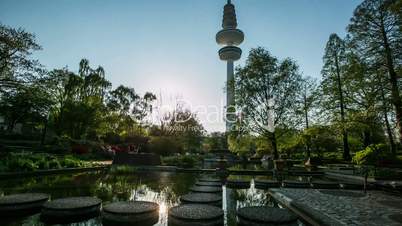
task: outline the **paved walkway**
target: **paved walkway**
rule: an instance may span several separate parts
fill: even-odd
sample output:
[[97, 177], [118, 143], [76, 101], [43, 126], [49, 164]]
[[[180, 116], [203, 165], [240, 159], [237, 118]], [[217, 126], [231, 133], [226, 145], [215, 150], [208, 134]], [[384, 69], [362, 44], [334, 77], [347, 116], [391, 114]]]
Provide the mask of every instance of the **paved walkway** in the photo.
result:
[[[359, 191], [335, 190], [298, 189], [285, 188], [281, 189], [269, 189], [276, 199], [278, 198], [287, 203], [299, 203], [307, 207], [302, 210], [304, 212], [315, 212], [324, 215], [323, 217], [328, 219], [328, 218], [341, 225], [346, 225], [350, 226], [357, 225], [372, 226], [376, 225], [387, 226], [402, 225], [402, 197], [390, 195], [380, 191], [368, 191], [367, 195]], [[329, 225], [333, 225], [331, 222]]]

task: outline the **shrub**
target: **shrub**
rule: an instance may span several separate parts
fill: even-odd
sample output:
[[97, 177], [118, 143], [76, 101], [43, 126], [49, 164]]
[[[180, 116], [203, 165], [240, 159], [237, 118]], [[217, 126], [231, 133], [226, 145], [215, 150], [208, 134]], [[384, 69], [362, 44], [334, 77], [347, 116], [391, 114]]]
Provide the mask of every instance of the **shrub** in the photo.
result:
[[0, 160], [0, 172], [14, 172], [23, 171], [21, 172], [28, 171], [40, 170], [55, 169], [68, 168], [85, 167], [92, 164], [80, 160], [72, 156], [65, 156], [59, 158], [53, 155], [38, 153], [37, 154], [27, 153], [19, 154], [9, 153], [7, 156]]
[[199, 160], [197, 156], [187, 155], [182, 155], [178, 156], [174, 156], [166, 157], [162, 158], [162, 161], [163, 165], [174, 166], [176, 166], [184, 168], [190, 168], [194, 167]]
[[148, 149], [150, 152], [164, 156], [170, 155], [175, 153], [179, 153], [182, 152], [182, 147], [178, 141], [173, 137], [152, 137], [150, 140], [149, 145], [149, 149]]
[[67, 168], [71, 168], [80, 167], [81, 165], [79, 160], [74, 159], [67, 157], [65, 157], [61, 162], [61, 164]]
[[378, 165], [382, 162], [389, 160], [395, 159], [395, 158], [389, 150], [388, 146], [384, 144], [375, 144], [367, 146], [364, 150], [363, 150], [356, 153], [352, 160], [353, 163], [360, 165]]
[[38, 167], [34, 162], [32, 159], [14, 158], [8, 158], [6, 161], [7, 166], [8, 164], [8, 170], [13, 171], [33, 171], [37, 169], [38, 169]]
[[125, 165], [117, 165], [119, 166], [114, 166], [110, 169], [110, 173], [115, 174], [131, 174], [136, 172], [137, 171], [136, 167]]
[[49, 161], [49, 169], [58, 169], [62, 168], [61, 164], [60, 163], [57, 159], [53, 159]]

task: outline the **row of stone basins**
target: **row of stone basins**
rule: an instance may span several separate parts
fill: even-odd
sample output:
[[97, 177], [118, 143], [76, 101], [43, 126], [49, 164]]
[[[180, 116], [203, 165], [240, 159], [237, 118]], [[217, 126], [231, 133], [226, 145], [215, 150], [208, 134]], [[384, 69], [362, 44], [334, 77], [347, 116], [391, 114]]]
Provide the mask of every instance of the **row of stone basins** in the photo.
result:
[[[46, 224], [65, 224], [84, 221], [92, 218], [101, 216], [102, 225], [139, 225], [144, 226], [157, 224], [159, 220], [159, 206], [157, 203], [145, 201], [121, 201], [115, 202], [102, 206], [102, 200], [95, 197], [74, 197], [55, 199], [50, 201], [50, 195], [39, 193], [25, 193], [21, 194], [16, 194], [0, 197], [0, 215], [3, 217], [16, 217], [27, 216], [40, 213], [40, 220]], [[180, 197], [180, 205], [174, 206], [168, 210], [168, 219], [167, 224], [170, 226], [191, 226], [195, 225], [210, 226], [224, 225], [224, 210], [222, 209], [223, 183], [221, 179], [210, 177], [202, 177], [196, 181], [195, 185], [190, 188], [188, 193]], [[241, 208], [236, 211], [238, 225], [298, 225], [298, 217], [289, 210], [275, 207], [261, 206], [250, 206]], [[250, 181], [236, 180], [229, 180], [225, 182], [227, 188], [245, 189], [250, 187]], [[277, 182], [273, 181], [256, 181], [256, 185], [260, 185], [266, 187], [275, 187]]]
[[[57, 199], [49, 201], [50, 195], [39, 193], [24, 193], [11, 195], [0, 197], [0, 216], [10, 217], [17, 216], [28, 216], [40, 212], [41, 221], [51, 224], [78, 222], [100, 216], [102, 220], [102, 225], [155, 225], [159, 220], [159, 207], [157, 203], [142, 201], [136, 201], [116, 202], [102, 206], [102, 200], [95, 197], [74, 197]], [[226, 180], [205, 175], [196, 181], [195, 185], [189, 188], [189, 193], [180, 197], [180, 205], [170, 208], [168, 212], [168, 225], [224, 225], [224, 213], [222, 206], [223, 184], [226, 188], [245, 189], [250, 187], [250, 180], [236, 179], [230, 179]], [[252, 222], [272, 224], [286, 223], [285, 225], [292, 225], [298, 218], [286, 209], [251, 206], [252, 207], [241, 208], [236, 212], [238, 225], [256, 225]], [[304, 181], [292, 180], [277, 181], [277, 180], [258, 180], [253, 180], [254, 187], [258, 189], [264, 189], [284, 187], [289, 188], [339, 189], [348, 189], [359, 190], [363, 189], [363, 183], [351, 183], [321, 180]]]

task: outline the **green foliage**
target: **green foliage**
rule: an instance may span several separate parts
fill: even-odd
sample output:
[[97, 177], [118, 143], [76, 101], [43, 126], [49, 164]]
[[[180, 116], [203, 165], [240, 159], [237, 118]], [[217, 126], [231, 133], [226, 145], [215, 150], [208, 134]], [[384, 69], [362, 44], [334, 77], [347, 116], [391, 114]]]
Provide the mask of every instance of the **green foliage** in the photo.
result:
[[153, 153], [155, 153], [164, 156], [171, 155], [175, 153], [181, 153], [182, 151], [182, 147], [180, 144], [179, 140], [175, 137], [164, 137], [160, 136], [162, 137], [151, 137], [148, 150]]
[[257, 134], [271, 140], [272, 145], [275, 157], [278, 157], [276, 137], [280, 136], [276, 130], [276, 126], [293, 126], [295, 113], [294, 109], [296, 105], [297, 96], [302, 79], [296, 62], [289, 58], [280, 60], [270, 54], [270, 52], [260, 47], [251, 50], [244, 67], [239, 67], [237, 70], [234, 83], [236, 88], [235, 97], [237, 107], [241, 110], [242, 120], [240, 124], [242, 130]]
[[326, 161], [324, 162], [330, 163], [334, 163], [332, 164], [343, 162], [341, 161], [342, 159], [342, 153], [340, 152], [326, 152], [325, 154], [324, 152], [323, 159]]
[[266, 155], [272, 154], [272, 146], [270, 142], [264, 137], [257, 137], [255, 141], [256, 143], [256, 152], [258, 156], [262, 156], [268, 154]]
[[312, 153], [320, 157], [322, 157], [324, 152], [338, 152], [341, 146], [339, 137], [337, 135], [336, 131], [332, 128], [328, 126], [313, 126], [308, 129], [304, 130], [305, 131], [301, 134], [300, 141], [301, 143], [306, 144], [307, 142], [311, 142], [311, 149]]
[[137, 94], [133, 88], [120, 85], [114, 90], [111, 89], [112, 85], [106, 78], [104, 69], [100, 66], [96, 68], [91, 68], [88, 60], [82, 59], [79, 65], [79, 73], [77, 74], [66, 69], [56, 69], [48, 73], [45, 81], [47, 88], [52, 94], [55, 103], [52, 107], [50, 122], [51, 125], [59, 136], [66, 136], [76, 139], [85, 139], [98, 140], [108, 134], [116, 134], [119, 136], [125, 136], [135, 134], [144, 129], [140, 125], [142, 121], [152, 110], [152, 104], [156, 98], [153, 94], [148, 92], [142, 97]]
[[2, 94], [0, 100], [0, 111], [7, 122], [7, 130], [11, 132], [14, 128], [17, 123], [26, 123], [37, 122], [37, 125], [42, 125], [46, 119], [47, 114], [50, 107], [53, 103], [46, 90], [38, 81], [28, 86], [21, 88], [17, 88], [12, 91], [8, 92]]
[[174, 137], [176, 141], [180, 144], [182, 151], [192, 153], [201, 152], [202, 138], [205, 132], [205, 131], [196, 114], [187, 109], [184, 109], [180, 106], [176, 106], [175, 110], [171, 112], [166, 113], [163, 117], [161, 126], [153, 126], [150, 131], [150, 134], [154, 136], [161, 136]]
[[[402, 28], [401, 24], [402, 18], [402, 10], [400, 1], [392, 0], [366, 0], [359, 4], [356, 9], [350, 23], [347, 28], [351, 46], [353, 47], [353, 51], [369, 66], [373, 68], [371, 73], [375, 75], [380, 75], [378, 78], [385, 77], [376, 83], [376, 87], [382, 89], [386, 95], [377, 95], [383, 97], [379, 101], [392, 104], [393, 106], [396, 124], [402, 125], [402, 108], [401, 87], [399, 82], [400, 74], [398, 74], [398, 70], [401, 66], [402, 55], [400, 50], [402, 49]], [[387, 111], [391, 111], [388, 106], [383, 106], [383, 117], [386, 118]], [[399, 127], [399, 141], [402, 142], [402, 127]], [[392, 138], [390, 138], [390, 146], [394, 146]], [[392, 132], [387, 132], [389, 137], [393, 136]], [[383, 65], [380, 71], [378, 65]], [[366, 78], [368, 82], [371, 80]]]
[[202, 146], [203, 146], [203, 150], [207, 152], [210, 152], [214, 150], [224, 150], [228, 149], [227, 144], [227, 139], [225, 133], [215, 132], [211, 133], [211, 134], [204, 138]]
[[69, 155], [62, 157], [58, 157], [48, 154], [34, 154], [30, 153], [16, 154], [10, 153], [0, 161], [0, 172], [21, 172], [40, 170], [56, 169], [67, 168], [88, 167], [93, 165], [89, 163], [78, 159], [73, 156]]
[[298, 131], [290, 130], [289, 130], [281, 136], [279, 140], [279, 149], [280, 153], [283, 153], [290, 157], [295, 154], [299, 152], [303, 152], [305, 150], [305, 146], [302, 141], [301, 139]]
[[200, 160], [200, 158], [198, 156], [194, 155], [177, 155], [175, 156], [171, 156], [162, 158], [162, 161], [163, 165], [171, 166], [175, 166], [185, 168], [193, 168]]
[[384, 144], [377, 144], [375, 145], [371, 145], [367, 147], [363, 150], [356, 153], [352, 160], [355, 164], [362, 165], [377, 165], [379, 160], [388, 158], [390, 155], [389, 148]]
[[132, 166], [124, 165], [118, 165], [116, 166], [112, 166], [110, 170], [110, 173], [113, 174], [132, 174], [136, 172], [137, 172], [137, 168]]
[[228, 137], [228, 142], [229, 150], [234, 153], [235, 153], [240, 156], [243, 156], [247, 154], [247, 153], [254, 152], [256, 148], [255, 143], [255, 138], [249, 135], [242, 135], [230, 134]]
[[350, 160], [350, 153], [348, 139], [348, 134], [346, 128], [346, 112], [347, 104], [345, 100], [345, 95], [344, 80], [346, 76], [345, 67], [347, 64], [347, 58], [346, 56], [347, 48], [346, 42], [336, 34], [331, 34], [327, 43], [323, 59], [324, 63], [322, 71], [323, 79], [321, 85], [321, 91], [322, 97], [321, 99], [322, 107], [326, 113], [325, 115], [328, 120], [340, 125], [339, 133], [342, 134], [343, 146], [343, 156], [345, 160]]
[[30, 58], [33, 52], [41, 49], [40, 45], [38, 45], [34, 34], [27, 32], [21, 28], [16, 29], [4, 25], [0, 23], [0, 85], [0, 89], [2, 92], [11, 91], [16, 88], [20, 88], [27, 84], [31, 83], [42, 70], [41, 66], [37, 60]]
[[6, 161], [7, 167], [7, 169], [11, 171], [33, 171], [37, 169], [38, 169], [38, 167], [34, 162], [32, 159], [12, 158], [14, 159], [8, 159], [7, 163]]

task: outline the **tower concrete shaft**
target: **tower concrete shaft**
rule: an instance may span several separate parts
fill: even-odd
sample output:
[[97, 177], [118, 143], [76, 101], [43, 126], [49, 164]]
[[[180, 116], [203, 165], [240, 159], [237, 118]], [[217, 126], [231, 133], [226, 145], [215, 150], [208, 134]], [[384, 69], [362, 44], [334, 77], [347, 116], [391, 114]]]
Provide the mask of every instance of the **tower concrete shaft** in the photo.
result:
[[234, 79], [234, 62], [232, 61], [227, 61], [227, 74], [226, 101], [226, 131], [228, 132], [233, 130], [233, 125], [235, 124], [236, 120], [235, 101], [234, 96], [235, 92]]
[[226, 132], [233, 131], [236, 120], [235, 109], [235, 100], [234, 71], [234, 61], [239, 60], [242, 53], [241, 49], [236, 46], [240, 45], [244, 40], [244, 35], [242, 31], [237, 28], [237, 20], [235, 10], [235, 6], [228, 0], [227, 4], [224, 7], [222, 26], [223, 29], [216, 34], [216, 42], [220, 45], [224, 45], [219, 51], [220, 59], [227, 62], [227, 78], [226, 93], [227, 91], [226, 100]]

